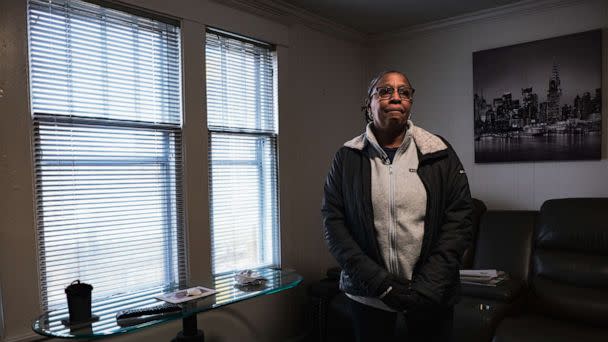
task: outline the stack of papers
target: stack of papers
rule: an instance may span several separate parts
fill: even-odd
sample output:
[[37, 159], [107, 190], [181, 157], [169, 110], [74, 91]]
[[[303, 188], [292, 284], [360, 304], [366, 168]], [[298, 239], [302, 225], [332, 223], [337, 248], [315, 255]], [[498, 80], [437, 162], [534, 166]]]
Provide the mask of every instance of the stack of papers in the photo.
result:
[[469, 284], [487, 286], [495, 286], [499, 284], [507, 278], [507, 274], [502, 271], [498, 271], [494, 269], [489, 269], [485, 270], [460, 270], [460, 275], [461, 283], [465, 284]]

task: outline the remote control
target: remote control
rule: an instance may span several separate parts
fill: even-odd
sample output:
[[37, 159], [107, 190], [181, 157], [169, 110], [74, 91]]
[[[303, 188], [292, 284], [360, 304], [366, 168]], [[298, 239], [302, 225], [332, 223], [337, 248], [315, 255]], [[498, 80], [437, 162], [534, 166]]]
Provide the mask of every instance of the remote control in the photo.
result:
[[163, 318], [181, 313], [182, 310], [180, 306], [169, 304], [163, 304], [155, 306], [122, 310], [116, 313], [116, 319], [119, 326], [129, 326]]

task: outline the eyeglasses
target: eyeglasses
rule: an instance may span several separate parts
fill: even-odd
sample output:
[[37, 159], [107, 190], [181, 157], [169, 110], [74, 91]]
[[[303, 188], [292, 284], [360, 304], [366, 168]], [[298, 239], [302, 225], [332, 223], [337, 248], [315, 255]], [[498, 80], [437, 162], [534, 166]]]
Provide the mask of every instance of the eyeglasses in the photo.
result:
[[[414, 88], [404, 87], [398, 87], [397, 90], [398, 95], [402, 101], [412, 101], [415, 90]], [[380, 99], [386, 100], [391, 98], [395, 90], [393, 87], [385, 86], [387, 87], [377, 87], [374, 94], [378, 95]]]

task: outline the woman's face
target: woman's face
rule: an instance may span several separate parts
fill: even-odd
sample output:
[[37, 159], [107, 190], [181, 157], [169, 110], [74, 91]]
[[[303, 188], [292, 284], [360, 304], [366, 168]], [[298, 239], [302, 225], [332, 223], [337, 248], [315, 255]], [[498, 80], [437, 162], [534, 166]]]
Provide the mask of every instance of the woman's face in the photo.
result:
[[411, 100], [402, 100], [398, 93], [397, 89], [402, 88], [411, 88], [410, 83], [404, 75], [397, 73], [390, 73], [383, 76], [376, 85], [376, 89], [384, 87], [390, 87], [394, 90], [390, 97], [385, 99], [380, 97], [377, 91], [374, 90], [374, 94], [370, 101], [370, 110], [373, 117], [373, 124], [376, 129], [392, 129], [406, 125], [409, 118], [412, 103]]

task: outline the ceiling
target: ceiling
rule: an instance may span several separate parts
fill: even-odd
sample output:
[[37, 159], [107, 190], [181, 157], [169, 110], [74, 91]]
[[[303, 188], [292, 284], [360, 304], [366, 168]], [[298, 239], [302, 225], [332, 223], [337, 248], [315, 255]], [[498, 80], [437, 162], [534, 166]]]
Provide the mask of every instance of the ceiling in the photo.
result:
[[375, 34], [387, 31], [393, 31], [416, 25], [427, 23], [460, 15], [519, 2], [522, 0], [281, 0], [284, 2], [298, 7], [335, 22], [346, 26], [366, 34]]

